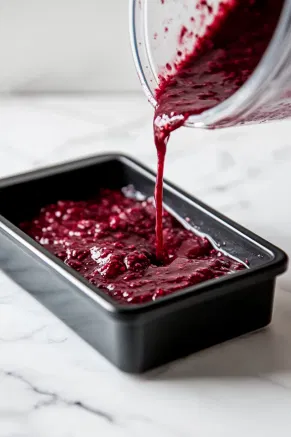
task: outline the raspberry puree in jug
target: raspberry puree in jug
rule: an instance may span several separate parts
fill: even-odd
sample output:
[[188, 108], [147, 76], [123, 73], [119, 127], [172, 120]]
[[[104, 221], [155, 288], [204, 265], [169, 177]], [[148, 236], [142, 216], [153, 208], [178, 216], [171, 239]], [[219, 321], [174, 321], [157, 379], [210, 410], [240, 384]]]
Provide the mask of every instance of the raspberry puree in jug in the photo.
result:
[[[163, 175], [166, 146], [171, 132], [185, 124], [190, 116], [199, 114], [219, 104], [234, 94], [247, 80], [258, 65], [270, 42], [279, 19], [284, 0], [230, 0], [221, 4], [215, 16], [203, 36], [198, 38], [192, 51], [180, 63], [176, 64], [175, 72], [160, 78], [160, 85], [156, 92], [157, 105], [154, 118], [154, 134], [158, 157], [158, 173], [155, 192], [156, 200], [156, 211], [157, 257], [163, 259], [162, 209]], [[204, 9], [203, 13], [213, 14], [211, 6], [204, 0], [200, 0], [197, 4], [197, 8]], [[179, 39], [184, 36], [187, 29], [183, 26]], [[166, 0], [163, 4], [166, 8]]]
[[[271, 39], [280, 15], [283, 0], [230, 0], [223, 4], [203, 36], [199, 37], [192, 51], [176, 67], [176, 72], [160, 79], [160, 87], [156, 92], [157, 104], [154, 121], [155, 142], [158, 155], [158, 172], [155, 191], [156, 208], [151, 200], [140, 201], [134, 196], [129, 196], [120, 191], [102, 190], [95, 199], [80, 201], [66, 200], [44, 207], [36, 218], [20, 226], [28, 234], [93, 284], [118, 301], [126, 303], [141, 303], [153, 300], [207, 280], [214, 279], [247, 268], [242, 263], [233, 259], [211, 245], [208, 239], [187, 229], [162, 206], [164, 165], [167, 143], [171, 132], [184, 124], [189, 117], [214, 107], [235, 93], [248, 79], [258, 64]], [[211, 14], [212, 10], [205, 0], [198, 3]]]

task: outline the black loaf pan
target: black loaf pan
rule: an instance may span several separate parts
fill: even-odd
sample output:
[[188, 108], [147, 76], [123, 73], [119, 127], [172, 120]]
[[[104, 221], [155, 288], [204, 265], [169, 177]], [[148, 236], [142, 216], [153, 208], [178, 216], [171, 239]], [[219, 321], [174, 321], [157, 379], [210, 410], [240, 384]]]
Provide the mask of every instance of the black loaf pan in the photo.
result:
[[43, 206], [61, 199], [83, 200], [95, 195], [99, 188], [120, 188], [130, 184], [146, 195], [153, 196], [155, 175], [139, 163], [123, 155], [103, 155], [10, 178], [0, 181], [0, 267], [20, 285], [116, 366], [126, 372], [139, 373], [213, 345], [268, 325], [271, 320], [276, 276], [287, 269], [287, 257], [282, 251], [216, 212], [198, 200], [186, 194], [169, 183], [165, 182], [164, 203], [183, 218], [188, 217], [199, 231], [206, 234], [232, 256], [242, 260], [248, 259], [251, 268], [228, 276], [206, 282], [162, 298], [154, 302], [138, 305], [119, 305], [46, 250], [17, 227], [18, 223], [33, 218]]

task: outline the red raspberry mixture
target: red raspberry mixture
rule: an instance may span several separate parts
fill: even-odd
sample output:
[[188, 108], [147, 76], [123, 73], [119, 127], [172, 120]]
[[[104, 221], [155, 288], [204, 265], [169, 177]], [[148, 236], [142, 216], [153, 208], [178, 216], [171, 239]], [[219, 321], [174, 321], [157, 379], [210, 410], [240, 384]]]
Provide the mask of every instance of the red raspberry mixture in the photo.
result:
[[25, 232], [92, 283], [116, 300], [122, 303], [141, 303], [153, 300], [207, 280], [220, 277], [245, 268], [242, 264], [215, 250], [208, 240], [186, 229], [172, 216], [165, 210], [163, 215], [164, 254], [162, 263], [156, 259], [155, 242], [155, 208], [151, 200], [140, 201], [127, 197], [120, 191], [102, 190], [97, 198], [87, 201], [60, 201], [42, 208], [38, 217], [30, 222], [24, 223], [20, 226]]

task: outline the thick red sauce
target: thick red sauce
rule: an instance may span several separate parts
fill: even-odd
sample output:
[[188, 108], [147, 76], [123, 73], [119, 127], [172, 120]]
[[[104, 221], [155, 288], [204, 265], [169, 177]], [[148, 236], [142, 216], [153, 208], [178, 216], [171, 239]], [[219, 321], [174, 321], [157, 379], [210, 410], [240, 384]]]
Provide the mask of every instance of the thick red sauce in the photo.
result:
[[102, 190], [97, 198], [87, 201], [61, 201], [43, 208], [35, 219], [20, 226], [23, 230], [52, 253], [114, 299], [123, 303], [140, 303], [147, 302], [210, 279], [217, 278], [244, 269], [244, 265], [215, 250], [208, 240], [186, 229], [172, 216], [166, 210], [163, 213], [164, 257], [163, 265], [157, 260], [155, 250], [155, 208], [151, 200], [140, 201], [127, 197], [121, 191]]
[[[164, 163], [167, 143], [171, 132], [184, 124], [189, 117], [214, 107], [235, 93], [246, 81], [255, 69], [269, 44], [280, 15], [283, 0], [230, 0], [220, 7], [218, 13], [203, 37], [199, 38], [193, 50], [176, 68], [175, 74], [162, 78], [156, 95], [158, 104], [155, 113], [154, 124], [155, 142], [158, 154], [158, 173], [155, 193], [156, 209], [150, 200], [140, 202], [115, 191], [103, 190], [97, 198], [89, 201], [61, 201], [43, 208], [38, 217], [21, 226], [29, 235], [99, 288], [118, 301], [125, 303], [140, 303], [150, 301], [207, 280], [220, 277], [245, 268], [245, 266], [213, 248], [208, 240], [186, 229], [162, 207]], [[196, 6], [204, 9], [211, 15], [213, 11], [205, 0], [200, 0]], [[183, 28], [179, 37], [181, 41], [187, 36], [188, 27]]]
[[[154, 128], [155, 142], [158, 154], [158, 174], [156, 190], [157, 218], [156, 230], [157, 234], [157, 256], [161, 258], [163, 253], [162, 230], [162, 181], [166, 146], [171, 132], [183, 125], [191, 115], [196, 115], [214, 107], [231, 96], [245, 83], [259, 63], [269, 44], [279, 19], [284, 0], [230, 0], [220, 6], [215, 18], [202, 37], [198, 38], [192, 53], [188, 54], [176, 67], [175, 73], [160, 78], [160, 86], [156, 93], [157, 105], [154, 118]], [[196, 7], [205, 14], [212, 14], [213, 10], [206, 0], [199, 0]], [[180, 42], [191, 30], [191, 19], [189, 27], [183, 27], [179, 36]], [[183, 52], [179, 52], [180, 57]]]

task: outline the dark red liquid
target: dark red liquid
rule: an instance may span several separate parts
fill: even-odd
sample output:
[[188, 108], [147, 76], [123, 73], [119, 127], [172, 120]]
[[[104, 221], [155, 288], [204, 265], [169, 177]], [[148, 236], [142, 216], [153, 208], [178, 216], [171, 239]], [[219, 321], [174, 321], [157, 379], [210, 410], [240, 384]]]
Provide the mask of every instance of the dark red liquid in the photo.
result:
[[[162, 187], [164, 160], [166, 145], [171, 132], [184, 124], [191, 115], [196, 115], [214, 107], [231, 96], [245, 83], [259, 63], [269, 44], [279, 19], [284, 0], [230, 0], [225, 4], [220, 6], [219, 10], [213, 22], [208, 28], [204, 36], [198, 39], [192, 52], [177, 66], [175, 74], [160, 78], [160, 87], [156, 92], [157, 106], [154, 119], [154, 133], [159, 162], [156, 192], [157, 206], [157, 254], [159, 258], [163, 252], [162, 241]], [[208, 5], [206, 0], [200, 0], [197, 5], [199, 9], [204, 8], [203, 13], [212, 14], [212, 8]], [[192, 30], [183, 26], [179, 38], [185, 38], [186, 32]]]
[[156, 177], [155, 193], [156, 215], [156, 226], [155, 230], [156, 238], [156, 256], [158, 260], [163, 261], [164, 259], [163, 236], [163, 181], [164, 169], [166, 150], [167, 140], [169, 139], [163, 137], [163, 133], [161, 133], [161, 138], [156, 135], [155, 139], [156, 143], [158, 162], [157, 179]]
[[201, 237], [186, 229], [165, 210], [163, 216], [164, 252], [163, 254], [164, 262], [162, 266], [156, 259], [155, 246], [155, 207], [150, 200], [141, 202], [124, 196], [122, 192], [117, 191], [103, 190], [97, 198], [89, 201], [61, 201], [43, 208], [38, 217], [30, 222], [22, 224], [21, 227], [25, 232], [99, 288], [118, 301], [125, 303], [141, 303], [153, 300], [207, 280], [220, 277], [245, 268], [242, 264], [226, 256], [213, 248], [207, 239]]
[[[36, 219], [21, 226], [29, 235], [99, 288], [118, 301], [126, 303], [140, 303], [150, 301], [204, 281], [220, 277], [245, 268], [242, 264], [215, 250], [207, 239], [201, 237], [186, 229], [162, 207], [164, 163], [167, 143], [171, 132], [184, 124], [189, 117], [214, 107], [235, 93], [245, 82], [256, 68], [270, 41], [279, 17], [284, 0], [229, 0], [228, 4], [220, 7], [219, 12], [203, 37], [199, 38], [193, 50], [177, 67], [176, 73], [161, 80], [161, 84], [157, 92], [157, 105], [154, 122], [155, 142], [158, 154], [158, 173], [155, 193], [156, 207], [149, 201], [140, 202], [126, 197], [120, 192], [106, 190], [101, 192], [98, 198], [88, 201], [62, 201], [44, 208]], [[207, 9], [208, 13], [213, 13], [206, 0], [201, 0], [198, 5]], [[188, 30], [183, 28], [179, 37], [183, 41]]]

